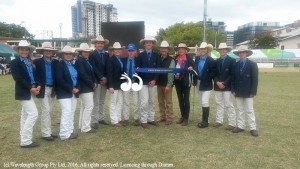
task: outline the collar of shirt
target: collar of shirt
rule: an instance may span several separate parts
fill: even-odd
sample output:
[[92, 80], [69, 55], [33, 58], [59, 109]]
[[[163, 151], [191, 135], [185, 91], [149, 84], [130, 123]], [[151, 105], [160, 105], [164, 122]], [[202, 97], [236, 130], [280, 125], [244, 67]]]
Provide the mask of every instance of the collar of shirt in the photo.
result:
[[72, 61], [68, 61], [64, 60], [64, 62], [68, 65], [72, 65]]
[[105, 54], [105, 51], [103, 50], [99, 51], [101, 50], [96, 49], [99, 54]]
[[200, 60], [206, 60], [207, 58], [207, 56], [202, 56], [201, 55]]
[[51, 64], [51, 63], [53, 59], [51, 58], [50, 57], [50, 61], [49, 61], [44, 58], [45, 63], [50, 64]]

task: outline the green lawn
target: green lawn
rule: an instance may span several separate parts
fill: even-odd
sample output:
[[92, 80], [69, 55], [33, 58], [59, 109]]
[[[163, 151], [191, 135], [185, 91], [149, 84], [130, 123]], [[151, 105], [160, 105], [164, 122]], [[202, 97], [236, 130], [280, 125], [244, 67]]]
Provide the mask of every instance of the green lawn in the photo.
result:
[[[20, 104], [14, 100], [14, 83], [10, 75], [0, 76], [0, 145], [0, 168], [4, 168], [7, 163], [31, 163], [37, 166], [31, 168], [41, 168], [36, 164], [53, 164], [62, 169], [64, 161], [67, 168], [81, 168], [68, 166], [68, 162], [80, 164], [81, 162], [103, 164], [102, 168], [109, 168], [104, 164], [114, 164], [120, 167], [127, 163], [138, 163], [141, 169], [143, 164], [148, 166], [143, 168], [159, 168], [159, 164], [164, 163], [179, 169], [222, 168], [299, 168], [300, 164], [300, 88], [300, 73], [260, 73], [259, 80], [259, 91], [254, 101], [259, 137], [252, 137], [249, 132], [234, 134], [228, 131], [223, 127], [217, 129], [212, 127], [201, 129], [195, 127], [200, 120], [198, 97], [196, 95], [195, 112], [192, 111], [192, 102], [193, 98], [191, 95], [191, 109], [190, 122], [187, 127], [181, 127], [175, 124], [169, 126], [161, 125], [147, 130], [131, 125], [127, 127], [118, 128], [101, 125], [95, 134], [80, 134], [78, 140], [46, 142], [41, 139], [40, 128], [40, 119], [36, 123], [34, 131], [34, 140], [40, 143], [40, 147], [32, 149], [20, 149], [19, 144], [19, 136]], [[58, 133], [60, 114], [58, 101], [54, 104], [53, 125], [54, 133]], [[175, 89], [173, 99], [174, 105], [175, 121], [180, 114]], [[212, 92], [210, 124], [215, 121], [214, 94]], [[76, 115], [75, 128], [78, 123], [78, 110]], [[108, 118], [108, 105], [106, 104], [106, 113]]]

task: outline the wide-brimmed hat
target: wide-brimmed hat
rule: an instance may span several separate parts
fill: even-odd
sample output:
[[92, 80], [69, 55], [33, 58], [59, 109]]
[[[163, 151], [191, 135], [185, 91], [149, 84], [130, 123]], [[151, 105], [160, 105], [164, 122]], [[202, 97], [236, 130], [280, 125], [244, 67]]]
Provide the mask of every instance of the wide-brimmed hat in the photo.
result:
[[228, 44], [224, 43], [220, 43], [218, 48], [217, 49], [217, 50], [226, 49], [229, 53], [231, 50], [231, 48], [226, 45]]
[[171, 49], [172, 48], [167, 41], [166, 42], [165, 40], [161, 42], [160, 48], [167, 48]]
[[70, 54], [75, 55], [75, 52], [73, 52], [72, 47], [68, 45], [67, 45], [60, 51], [58, 52], [61, 54]]
[[25, 40], [21, 40], [18, 45], [14, 46], [13, 49], [18, 52], [18, 49], [21, 47], [25, 47], [29, 48], [30, 52], [30, 53], [34, 51], [35, 49], [35, 47], [29, 43], [29, 42]]
[[158, 41], [152, 36], [146, 36], [145, 38], [140, 40], [140, 44], [144, 44], [144, 42], [149, 41], [155, 43]]
[[105, 39], [104, 39], [102, 35], [97, 35], [96, 39], [91, 39], [91, 43], [94, 44], [97, 42], [104, 42], [106, 46], [108, 43], [109, 45], [109, 40]]
[[206, 48], [210, 51], [212, 51], [214, 47], [213, 46], [212, 44], [207, 44], [207, 47]]
[[81, 43], [78, 50], [77, 48], [76, 51], [77, 52], [82, 52], [82, 51], [86, 52], [90, 52], [94, 49], [91, 49], [89, 45], [86, 43]]
[[47, 50], [55, 52], [59, 51], [57, 50], [59, 49], [54, 49], [51, 43], [52, 42], [44, 42], [43, 41], [42, 46], [41, 48], [37, 48], [36, 51], [36, 52], [40, 54], [44, 51], [42, 50]]
[[238, 56], [239, 54], [239, 53], [243, 52], [247, 52], [247, 57], [251, 56], [253, 53], [248, 47], [247, 45], [242, 45], [238, 47], [237, 51], [233, 51], [234, 54]]
[[208, 48], [208, 44], [206, 42], [202, 42], [199, 47], [199, 49], [201, 49]]
[[187, 50], [189, 50], [189, 49], [185, 43], [179, 43], [177, 47], [175, 47], [175, 50], [178, 50], [179, 48], [183, 48]]
[[120, 49], [124, 49], [124, 46], [123, 48], [119, 42], [115, 42], [112, 47], [109, 47], [110, 50]]

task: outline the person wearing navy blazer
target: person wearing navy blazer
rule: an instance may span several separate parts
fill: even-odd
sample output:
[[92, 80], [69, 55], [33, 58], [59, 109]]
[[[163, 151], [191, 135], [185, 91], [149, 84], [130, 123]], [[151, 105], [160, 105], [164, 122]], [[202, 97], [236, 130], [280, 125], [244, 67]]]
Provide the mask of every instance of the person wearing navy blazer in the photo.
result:
[[[124, 126], [127, 126], [129, 124], [130, 110], [130, 96], [133, 95], [133, 105], [134, 119], [134, 123], [136, 126], [140, 125], [140, 100], [138, 95], [139, 91], [134, 91], [131, 87], [130, 90], [126, 91], [123, 91], [123, 103], [122, 114], [123, 118], [122, 122]], [[128, 56], [124, 58], [123, 59], [123, 65], [124, 71], [128, 76], [131, 79], [132, 83], [138, 83], [139, 85], [139, 79], [133, 76], [135, 74], [136, 64], [137, 50], [135, 45], [131, 43], [127, 45]]]
[[[187, 126], [188, 124], [190, 109], [190, 99], [189, 101], [190, 91], [191, 86], [193, 83], [193, 75], [190, 71], [186, 71], [182, 73], [176, 73], [174, 79], [174, 83], [176, 90], [181, 114], [181, 118], [176, 123], [181, 125], [182, 126]], [[177, 48], [178, 52], [178, 56], [175, 57], [175, 62], [176, 68], [179, 68], [187, 70], [189, 69], [191, 70], [195, 69], [195, 64], [192, 58], [187, 54], [188, 50], [188, 48], [185, 43], [180, 43]]]
[[91, 64], [92, 65], [96, 80], [97, 84], [97, 87], [94, 92], [94, 107], [92, 113], [92, 117], [91, 122], [92, 128], [96, 129], [99, 127], [99, 123], [105, 125], [106, 125], [110, 124], [106, 122], [105, 114], [104, 109], [105, 98], [107, 90], [107, 63], [109, 56], [109, 55], [104, 49], [105, 45], [108, 45], [109, 41], [105, 39], [100, 35], [99, 34], [96, 38], [91, 40], [91, 43], [95, 45], [95, 50], [91, 52], [89, 59]]
[[220, 43], [218, 49], [217, 49], [220, 54], [220, 59], [219, 57], [216, 61], [216, 75], [214, 78], [215, 102], [216, 100], [216, 122], [213, 126], [217, 128], [223, 125], [223, 121], [224, 111], [226, 110], [228, 114], [228, 125], [225, 130], [231, 130], [236, 127], [236, 113], [232, 101], [231, 84], [233, 67], [236, 61], [226, 54], [232, 49], [228, 47], [226, 43]]
[[91, 114], [94, 106], [93, 99], [94, 91], [96, 87], [96, 81], [95, 76], [93, 72], [93, 68], [91, 64], [90, 63], [89, 57], [91, 50], [88, 44], [86, 43], [82, 43], [81, 42], [80, 47], [77, 51], [79, 52], [79, 55], [75, 63], [75, 66], [78, 73], [78, 80], [80, 85], [79, 88], [79, 96], [81, 99], [81, 104], [78, 127], [82, 131], [80, 132], [89, 133], [93, 133], [96, 131], [95, 130], [91, 128]]
[[124, 73], [124, 65], [122, 60], [121, 55], [123, 49], [120, 43], [119, 42], [115, 42], [110, 50], [113, 50], [113, 56], [109, 58], [107, 67], [108, 77], [108, 86], [110, 94], [110, 101], [109, 110], [111, 122], [112, 125], [118, 127], [123, 126], [121, 122], [122, 121], [121, 117], [123, 104], [123, 93], [121, 89], [121, 85], [123, 81], [124, 82], [121, 78], [123, 73]]
[[211, 91], [213, 87], [213, 79], [215, 75], [215, 60], [211, 57], [208, 54], [208, 47], [206, 42], [202, 42], [199, 48], [200, 50], [200, 56], [195, 57], [195, 62], [196, 70], [197, 74], [195, 74], [197, 78], [197, 88], [199, 99], [199, 104], [202, 105], [202, 120], [198, 125], [199, 128], [204, 128], [208, 127], [208, 121], [210, 110], [210, 102], [209, 104], [210, 99]]
[[51, 42], [45, 42], [42, 44], [42, 48], [36, 50], [38, 54], [43, 54], [43, 58], [35, 59], [33, 62], [35, 66], [36, 69], [38, 82], [40, 83], [41, 87], [40, 93], [36, 96], [38, 97], [41, 103], [41, 127], [42, 139], [46, 140], [47, 141], [54, 141], [54, 139], [58, 137], [52, 133], [51, 126], [51, 113], [54, 100], [55, 92], [55, 90], [54, 69], [58, 62], [57, 60], [51, 58], [53, 55], [57, 50], [53, 48]]
[[14, 47], [18, 54], [15, 59], [11, 61], [11, 70], [12, 76], [15, 82], [15, 99], [20, 101], [22, 108], [21, 112], [20, 133], [20, 144], [21, 148], [31, 148], [39, 146], [37, 143], [32, 141], [33, 133], [33, 128], [35, 124], [38, 117], [38, 112], [34, 100], [35, 96], [39, 94], [41, 88], [37, 81], [34, 67], [32, 65], [29, 54], [35, 49], [33, 45], [32, 47], [26, 40], [21, 40], [18, 45]]
[[58, 101], [59, 101], [61, 108], [61, 115], [60, 130], [59, 135], [61, 140], [76, 139], [77, 135], [74, 131], [74, 118], [76, 107], [77, 101], [75, 95], [78, 95], [79, 91], [78, 73], [74, 66], [72, 62], [73, 62], [74, 52], [72, 52], [72, 48], [70, 46], [66, 46], [61, 50], [63, 60], [58, 63], [55, 69], [56, 92]]
[[[157, 124], [155, 120], [155, 99], [154, 101], [155, 95], [155, 88], [158, 78], [158, 74], [148, 73], [138, 73], [138, 75], [142, 78], [143, 82], [143, 86], [139, 93], [140, 98], [141, 102], [141, 116], [140, 121], [143, 128], [147, 129], [149, 128], [148, 124], [152, 125], [157, 126]], [[145, 50], [138, 55], [137, 60], [137, 68], [160, 68], [160, 62], [161, 62], [159, 54], [153, 51], [153, 47], [156, 43], [156, 39], [155, 38], [150, 36], [146, 36], [145, 38], [140, 41], [140, 43], [144, 46]]]
[[251, 135], [257, 137], [258, 133], [256, 126], [255, 114], [253, 106], [253, 97], [257, 95], [258, 79], [258, 68], [256, 63], [252, 61], [247, 58], [254, 52], [248, 49], [248, 46], [241, 45], [234, 53], [239, 56], [240, 60], [235, 64], [233, 72], [232, 87], [232, 94], [236, 97], [238, 114], [237, 123], [237, 127], [232, 130], [233, 133], [237, 133], [241, 132], [245, 130], [245, 113], [249, 126]]

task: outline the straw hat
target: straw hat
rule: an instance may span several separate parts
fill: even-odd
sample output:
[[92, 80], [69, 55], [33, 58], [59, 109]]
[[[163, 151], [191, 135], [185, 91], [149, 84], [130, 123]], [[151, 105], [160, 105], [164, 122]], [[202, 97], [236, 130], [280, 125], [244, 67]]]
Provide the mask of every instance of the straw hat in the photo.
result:
[[207, 49], [210, 51], [214, 50], [213, 49], [213, 45], [211, 44], [207, 44]]
[[237, 51], [234, 51], [233, 53], [238, 56], [239, 54], [239, 53], [243, 52], [247, 52], [247, 57], [251, 56], [253, 53], [248, 47], [247, 45], [242, 45], [238, 47]]
[[43, 41], [42, 46], [41, 48], [37, 48], [36, 51], [37, 53], [42, 54], [43, 50], [47, 50], [55, 52], [59, 51], [57, 50], [59, 49], [54, 49], [51, 43], [52, 42], [44, 42]]
[[154, 45], [157, 41], [154, 37], [150, 36], [146, 36], [144, 39], [140, 40], [140, 44], [144, 44], [144, 42], [149, 41], [154, 43]]
[[201, 49], [208, 48], [208, 44], [206, 42], [202, 42], [200, 45], [199, 49]]
[[185, 43], [179, 43], [179, 45], [174, 49], [178, 50], [179, 48], [183, 48], [187, 50], [189, 50], [189, 49]]
[[75, 52], [73, 52], [72, 47], [67, 45], [58, 53], [63, 54], [70, 54], [75, 55]]
[[18, 45], [14, 46], [13, 49], [18, 52], [18, 49], [21, 47], [25, 47], [29, 48], [30, 52], [30, 53], [34, 51], [35, 49], [35, 48], [32, 44], [31, 46], [29, 42], [25, 40], [21, 40]]
[[171, 49], [172, 48], [167, 41], [166, 42], [165, 40], [161, 42], [160, 48], [167, 48]]
[[231, 50], [231, 48], [226, 45], [228, 44], [224, 43], [220, 43], [218, 48], [217, 49], [217, 50], [226, 49], [229, 53]]
[[96, 39], [91, 39], [91, 43], [94, 44], [97, 42], [104, 42], [106, 46], [108, 43], [109, 45], [109, 40], [105, 39], [104, 39], [102, 35], [97, 35]]
[[87, 43], [81, 43], [79, 49], [76, 49], [77, 52], [83, 52], [81, 51], [87, 52], [91, 52], [92, 50]]
[[110, 50], [120, 49], [124, 49], [124, 46], [123, 48], [119, 42], [115, 42], [112, 47], [109, 47]]

